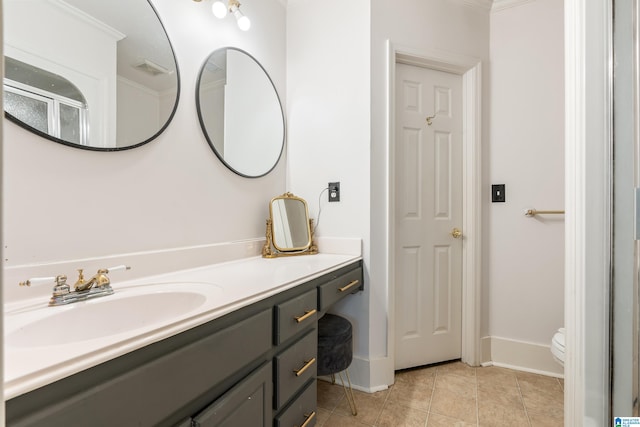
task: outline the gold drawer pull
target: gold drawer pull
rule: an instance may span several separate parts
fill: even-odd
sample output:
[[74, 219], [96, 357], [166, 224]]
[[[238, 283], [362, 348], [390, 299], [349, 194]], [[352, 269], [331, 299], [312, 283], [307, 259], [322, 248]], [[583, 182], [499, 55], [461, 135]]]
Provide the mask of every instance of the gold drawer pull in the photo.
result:
[[347, 285], [338, 289], [340, 292], [344, 292], [360, 283], [358, 279], [354, 280]]
[[312, 310], [305, 311], [305, 314], [301, 316], [294, 317], [297, 323], [300, 323], [312, 316], [318, 311], [316, 309], [312, 309]]
[[308, 361], [306, 361], [304, 366], [298, 370], [297, 371], [293, 371], [297, 377], [301, 376], [304, 372], [316, 362], [316, 358], [312, 358]]
[[313, 411], [309, 414], [304, 414], [304, 415], [306, 418], [304, 422], [301, 426], [302, 427], [306, 427], [316, 415], [316, 413], [317, 412]]

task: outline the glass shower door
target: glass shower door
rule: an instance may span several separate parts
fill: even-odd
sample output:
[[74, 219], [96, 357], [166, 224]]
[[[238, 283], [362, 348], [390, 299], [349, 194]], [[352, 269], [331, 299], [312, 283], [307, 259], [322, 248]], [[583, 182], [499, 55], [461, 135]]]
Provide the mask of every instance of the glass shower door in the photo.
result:
[[639, 12], [637, 1], [614, 1], [614, 61], [613, 108], [614, 126], [613, 145], [614, 155], [613, 168], [614, 172], [613, 191], [613, 253], [611, 307], [611, 341], [612, 353], [611, 392], [611, 416], [616, 417], [638, 416], [638, 390], [640, 382], [640, 373], [638, 356], [640, 343], [638, 322], [639, 306], [638, 291], [640, 256], [639, 244], [640, 238], [640, 196], [639, 159], [640, 95], [638, 42], [640, 35], [638, 26]]

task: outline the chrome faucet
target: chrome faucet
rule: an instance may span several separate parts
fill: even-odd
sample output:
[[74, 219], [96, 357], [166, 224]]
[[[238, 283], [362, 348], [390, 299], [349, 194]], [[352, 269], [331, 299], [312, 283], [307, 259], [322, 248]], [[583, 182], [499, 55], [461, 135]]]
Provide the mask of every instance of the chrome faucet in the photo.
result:
[[55, 282], [52, 295], [48, 306], [53, 306], [64, 305], [97, 297], [109, 295], [114, 293], [113, 289], [110, 284], [110, 280], [107, 274], [111, 272], [122, 270], [130, 270], [129, 266], [122, 265], [105, 269], [99, 269], [95, 275], [88, 280], [84, 280], [83, 269], [78, 269], [78, 278], [74, 286], [74, 290], [71, 291], [70, 286], [66, 283], [67, 275], [59, 275], [55, 277], [33, 278], [19, 283], [20, 286], [29, 286]]

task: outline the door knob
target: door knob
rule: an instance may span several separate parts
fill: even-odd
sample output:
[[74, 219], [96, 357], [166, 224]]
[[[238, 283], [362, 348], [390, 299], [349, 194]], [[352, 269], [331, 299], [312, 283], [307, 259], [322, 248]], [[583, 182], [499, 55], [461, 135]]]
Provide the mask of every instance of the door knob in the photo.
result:
[[450, 234], [452, 237], [456, 238], [456, 239], [461, 237], [462, 235], [462, 231], [457, 228], [453, 228], [453, 229]]
[[426, 121], [429, 127], [430, 126], [434, 123], [432, 123], [432, 118], [433, 120], [436, 116], [435, 114], [432, 116], [428, 116], [426, 119]]

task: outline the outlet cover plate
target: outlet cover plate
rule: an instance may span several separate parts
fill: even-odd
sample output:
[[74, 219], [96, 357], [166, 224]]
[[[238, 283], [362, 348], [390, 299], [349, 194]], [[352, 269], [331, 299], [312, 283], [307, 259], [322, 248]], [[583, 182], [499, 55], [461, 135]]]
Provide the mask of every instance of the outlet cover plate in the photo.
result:
[[329, 189], [328, 200], [330, 202], [339, 202], [340, 200], [340, 182], [331, 182], [327, 184]]

